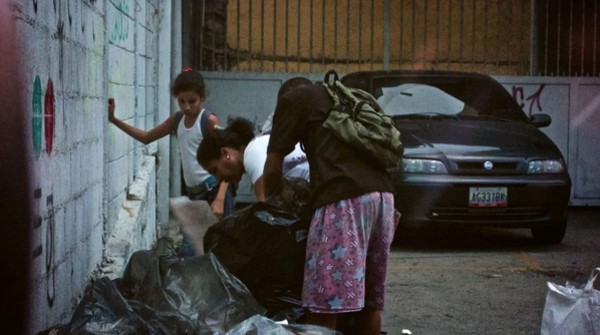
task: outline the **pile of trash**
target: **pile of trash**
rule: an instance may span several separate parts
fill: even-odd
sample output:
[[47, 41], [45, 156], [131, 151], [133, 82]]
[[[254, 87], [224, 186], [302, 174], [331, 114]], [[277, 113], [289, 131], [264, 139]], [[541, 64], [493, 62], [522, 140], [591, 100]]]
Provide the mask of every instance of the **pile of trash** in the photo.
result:
[[185, 258], [179, 257], [177, 249], [167, 237], [160, 238], [153, 249], [136, 251], [131, 257], [121, 278], [112, 280], [106, 277], [94, 281], [86, 291], [68, 325], [61, 328], [59, 334], [169, 334], [226, 335], [257, 334], [308, 334], [337, 335], [338, 331], [302, 323], [304, 315], [300, 299], [306, 237], [310, 217], [306, 209], [308, 185], [290, 184], [286, 191], [264, 203], [255, 203], [208, 227], [203, 238], [204, 255]]

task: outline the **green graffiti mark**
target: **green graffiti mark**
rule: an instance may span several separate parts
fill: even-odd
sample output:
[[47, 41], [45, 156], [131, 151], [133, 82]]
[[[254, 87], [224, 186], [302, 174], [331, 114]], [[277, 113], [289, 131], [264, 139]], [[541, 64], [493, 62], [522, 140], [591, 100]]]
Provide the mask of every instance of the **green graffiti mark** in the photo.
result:
[[116, 6], [113, 28], [110, 37], [110, 41], [115, 42], [125, 41], [128, 37], [129, 31], [129, 20], [126, 14], [129, 10], [127, 2], [123, 0], [115, 2], [115, 8]]
[[41, 152], [42, 142], [42, 90], [40, 78], [37, 74], [34, 81], [32, 99], [32, 125], [33, 147], [36, 161], [39, 157]]

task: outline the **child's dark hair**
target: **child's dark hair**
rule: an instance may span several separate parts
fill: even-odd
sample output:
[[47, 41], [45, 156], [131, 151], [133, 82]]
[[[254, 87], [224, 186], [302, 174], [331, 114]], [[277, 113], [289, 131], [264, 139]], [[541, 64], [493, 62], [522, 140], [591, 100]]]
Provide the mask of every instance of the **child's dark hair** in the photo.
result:
[[213, 160], [218, 160], [221, 156], [221, 148], [226, 147], [230, 147], [236, 149], [240, 149], [247, 145], [254, 137], [254, 124], [247, 119], [243, 118], [234, 118], [229, 124], [227, 128], [223, 129], [218, 129], [205, 135], [197, 150], [197, 160], [202, 165]]
[[294, 77], [290, 79], [289, 79], [283, 83], [278, 92], [278, 96], [277, 97], [278, 99], [286, 93], [300, 87], [313, 84], [312, 83], [309, 79], [308, 79], [304, 77]]
[[192, 70], [187, 68], [176, 77], [171, 86], [171, 94], [175, 96], [184, 91], [192, 91], [198, 94], [204, 99], [206, 96], [206, 89], [204, 79], [200, 71]]

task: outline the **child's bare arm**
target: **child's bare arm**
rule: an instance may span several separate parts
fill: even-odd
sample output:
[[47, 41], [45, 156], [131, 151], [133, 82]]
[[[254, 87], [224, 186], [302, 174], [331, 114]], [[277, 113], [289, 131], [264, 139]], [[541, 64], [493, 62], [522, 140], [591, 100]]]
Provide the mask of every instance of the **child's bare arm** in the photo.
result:
[[256, 197], [259, 202], [263, 202], [266, 200], [265, 193], [263, 178], [261, 175], [256, 181], [253, 186], [254, 192]]
[[216, 217], [220, 219], [223, 216], [224, 212], [224, 207], [225, 207], [224, 203], [226, 195], [227, 190], [229, 186], [229, 183], [225, 182], [220, 182], [218, 186], [217, 186], [219, 189], [216, 196], [214, 200], [211, 204], [211, 208]]
[[131, 137], [145, 144], [150, 143], [169, 134], [174, 124], [175, 120], [174, 116], [172, 115], [160, 124], [148, 131], [137, 128], [115, 117], [116, 104], [114, 98], [109, 98], [108, 103], [108, 120]]

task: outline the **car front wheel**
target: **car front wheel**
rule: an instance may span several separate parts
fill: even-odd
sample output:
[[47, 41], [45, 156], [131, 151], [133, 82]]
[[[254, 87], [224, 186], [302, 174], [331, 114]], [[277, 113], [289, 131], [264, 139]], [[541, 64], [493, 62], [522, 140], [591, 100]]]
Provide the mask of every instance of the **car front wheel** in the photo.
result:
[[548, 244], [557, 244], [561, 242], [564, 237], [566, 231], [566, 227], [567, 223], [565, 218], [559, 222], [559, 223], [547, 226], [541, 227], [536, 227], [531, 229], [532, 235], [535, 240], [541, 243]]

